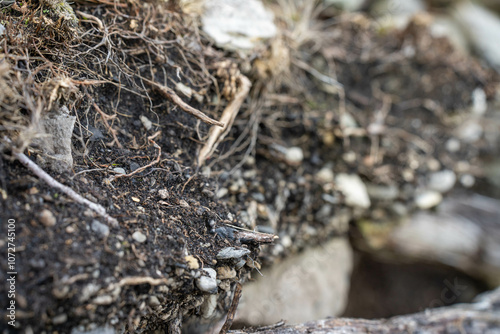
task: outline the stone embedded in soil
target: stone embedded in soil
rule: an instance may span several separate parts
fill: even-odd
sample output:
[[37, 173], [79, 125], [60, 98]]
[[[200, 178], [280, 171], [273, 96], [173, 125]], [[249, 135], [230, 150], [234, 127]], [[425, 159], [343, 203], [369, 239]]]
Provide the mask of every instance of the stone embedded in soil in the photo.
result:
[[230, 50], [248, 50], [254, 48], [263, 39], [274, 37], [276, 35], [277, 29], [273, 21], [273, 14], [265, 8], [260, 0], [205, 0], [204, 5], [205, 10], [202, 16], [202, 20], [203, 30], [213, 39], [218, 46]]
[[126, 173], [125, 169], [120, 167], [115, 167], [117, 168], [113, 168], [113, 171], [119, 174], [126, 174]]
[[153, 124], [146, 116], [142, 115], [139, 117], [141, 122], [146, 129], [146, 130], [150, 130], [151, 129]]
[[442, 196], [439, 192], [431, 190], [426, 190], [416, 195], [415, 199], [415, 203], [418, 208], [423, 209], [429, 209], [434, 207], [438, 205], [442, 200]]
[[110, 231], [109, 227], [105, 224], [104, 224], [97, 220], [93, 220], [91, 224], [91, 227], [92, 231], [96, 232], [98, 235], [104, 238], [108, 237], [110, 232]]
[[318, 183], [322, 184], [326, 183], [330, 183], [334, 181], [334, 174], [332, 170], [329, 166], [326, 166], [324, 167], [316, 173], [315, 178], [318, 182]]
[[158, 193], [161, 199], [167, 199], [169, 197], [169, 193], [167, 189], [162, 189], [158, 190]]
[[369, 208], [371, 204], [366, 187], [360, 177], [356, 174], [351, 175], [342, 173], [336, 176], [335, 180], [337, 184], [338, 189], [344, 194], [346, 204], [354, 207]]
[[68, 319], [68, 318], [67, 314], [63, 313], [58, 315], [53, 318], [52, 319], [52, 323], [55, 325], [59, 325], [65, 323]]
[[456, 183], [456, 177], [455, 173], [451, 170], [442, 170], [442, 171], [431, 173], [429, 176], [428, 188], [443, 193], [450, 191]]
[[323, 318], [327, 316], [335, 316], [341, 314], [346, 304], [353, 261], [352, 251], [349, 242], [344, 238], [336, 238], [318, 247], [306, 248], [302, 253], [287, 258], [262, 271], [263, 277], [258, 276], [255, 281], [244, 284], [242, 298], [238, 308], [237, 319], [251, 325], [263, 325], [275, 323], [283, 319], [293, 323]]
[[369, 195], [370, 198], [380, 200], [384, 200], [389, 201], [397, 199], [399, 195], [399, 190], [397, 186], [392, 184], [393, 185], [382, 185], [368, 184], [367, 187], [367, 191]]
[[293, 165], [298, 165], [303, 161], [304, 157], [303, 150], [299, 147], [291, 147], [286, 149], [285, 156], [285, 160], [288, 164]]
[[203, 268], [203, 270], [209, 275], [207, 276], [202, 276], [200, 277], [196, 280], [196, 284], [199, 289], [204, 292], [207, 292], [212, 294], [217, 292], [217, 279], [216, 277], [217, 275], [215, 270], [211, 268]]
[[132, 234], [132, 238], [137, 242], [139, 243], [143, 243], [147, 240], [147, 236], [141, 232], [139, 231], [137, 231]]
[[192, 269], [199, 269], [199, 263], [197, 259], [193, 256], [191, 255], [187, 255], [189, 256], [185, 256], [185, 259], [189, 268]]
[[54, 215], [50, 210], [45, 209], [41, 211], [41, 212], [39, 215], [39, 219], [42, 224], [46, 227], [51, 227], [55, 225], [56, 223], [56, 219]]
[[33, 141], [34, 145], [39, 145], [42, 149], [42, 154], [38, 156], [38, 163], [43, 167], [47, 167], [57, 172], [61, 173], [70, 170], [73, 166], [72, 147], [71, 140], [76, 117], [68, 115], [69, 111], [64, 105], [57, 111], [46, 114], [41, 122], [41, 133], [45, 134], [43, 140], [39, 139]]
[[217, 254], [217, 259], [222, 260], [233, 259], [237, 259], [249, 254], [250, 254], [250, 250], [243, 248], [228, 247], [223, 249]]
[[217, 295], [214, 294], [207, 297], [205, 299], [202, 305], [201, 306], [201, 314], [203, 318], [207, 319], [211, 318], [214, 314], [217, 306]]
[[235, 269], [228, 266], [222, 266], [217, 268], [217, 278], [221, 280], [226, 279], [230, 279], [236, 277], [236, 273]]

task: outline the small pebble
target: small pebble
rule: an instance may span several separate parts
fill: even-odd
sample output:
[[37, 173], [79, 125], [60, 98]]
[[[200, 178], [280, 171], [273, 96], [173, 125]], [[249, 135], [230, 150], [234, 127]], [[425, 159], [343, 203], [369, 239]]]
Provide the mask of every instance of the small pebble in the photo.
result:
[[228, 190], [227, 188], [221, 188], [217, 191], [216, 196], [216, 197], [220, 199], [221, 198], [222, 198], [227, 195], [229, 191]]
[[456, 180], [456, 176], [454, 172], [450, 170], [442, 170], [442, 171], [431, 173], [429, 177], [428, 187], [433, 190], [437, 191], [441, 193], [445, 193], [451, 190], [455, 184]]
[[167, 199], [169, 197], [169, 193], [167, 189], [161, 189], [157, 191], [159, 192], [158, 193], [160, 197], [160, 198], [165, 199]]
[[144, 243], [147, 239], [146, 235], [139, 231], [137, 231], [132, 234], [132, 238], [139, 243]]
[[125, 169], [120, 167], [115, 167], [117, 168], [113, 168], [113, 171], [119, 174], [126, 174], [126, 173]]
[[442, 199], [442, 194], [436, 191], [428, 190], [418, 194], [415, 198], [415, 203], [419, 209], [429, 209], [436, 206], [441, 203]]
[[189, 256], [185, 256], [185, 258], [184, 258], [187, 263], [188, 267], [191, 269], [199, 269], [199, 264], [197, 259], [191, 255], [187, 255]]
[[151, 129], [153, 124], [152, 123], [146, 116], [142, 115], [139, 117], [141, 122], [146, 129], [146, 130], [150, 130]]
[[299, 147], [291, 147], [287, 149], [286, 150], [285, 155], [285, 159], [288, 164], [293, 165], [298, 165], [303, 161], [304, 157], [302, 149]]
[[324, 167], [316, 173], [315, 178], [316, 179], [318, 183], [322, 184], [326, 183], [330, 183], [333, 182], [334, 178], [334, 174], [331, 168], [327, 167]]
[[140, 165], [139, 164], [135, 162], [132, 162], [129, 164], [129, 168], [131, 172], [132, 172], [138, 169], [139, 167], [140, 169]]
[[153, 307], [160, 306], [161, 304], [158, 298], [159, 297], [153, 296], [149, 296], [148, 303], [149, 305]]
[[46, 227], [51, 227], [55, 225], [56, 223], [56, 219], [54, 215], [50, 210], [45, 209], [43, 210], [42, 210], [39, 216], [39, 219], [42, 224]]
[[475, 182], [475, 178], [473, 175], [469, 174], [465, 174], [460, 177], [460, 181], [463, 186], [467, 188], [474, 186]]
[[108, 237], [110, 232], [109, 227], [106, 225], [97, 220], [93, 220], [91, 224], [91, 227], [92, 231], [96, 232], [98, 235], [104, 238]]
[[55, 325], [60, 325], [66, 322], [68, 318], [67, 314], [63, 313], [59, 315], [58, 315], [53, 318], [52, 319], [52, 324]]
[[218, 268], [217, 269], [217, 278], [221, 280], [226, 279], [230, 279], [236, 277], [236, 272], [234, 268], [231, 268], [227, 266], [222, 266]]
[[217, 292], [217, 282], [216, 275], [217, 275], [215, 270], [211, 268], [203, 268], [203, 270], [209, 275], [207, 276], [203, 276], [199, 277], [196, 281], [197, 287], [202, 291], [207, 292], [212, 294]]
[[445, 149], [451, 153], [459, 152], [461, 145], [459, 140], [455, 138], [450, 138], [445, 144]]
[[357, 174], [340, 174], [335, 178], [337, 185], [338, 189], [344, 194], [346, 204], [350, 206], [365, 208], [369, 208], [371, 204], [365, 184], [363, 182]]
[[242, 257], [250, 253], [250, 250], [243, 248], [228, 247], [223, 249], [216, 255], [217, 259], [222, 260], [233, 259], [237, 259]]
[[399, 195], [399, 190], [397, 186], [395, 185], [381, 185], [369, 184], [371, 185], [367, 185], [367, 190], [369, 195], [371, 199], [386, 200], [391, 201], [396, 199]]

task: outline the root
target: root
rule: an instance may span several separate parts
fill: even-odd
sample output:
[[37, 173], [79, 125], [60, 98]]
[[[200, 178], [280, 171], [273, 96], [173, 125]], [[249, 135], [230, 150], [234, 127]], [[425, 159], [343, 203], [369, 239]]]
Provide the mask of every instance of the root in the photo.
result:
[[222, 113], [221, 120], [225, 125], [222, 127], [212, 127], [210, 130], [208, 139], [198, 156], [198, 164], [199, 166], [203, 165], [207, 158], [211, 156], [216, 149], [218, 144], [222, 141], [229, 132], [236, 116], [243, 102], [247, 97], [251, 87], [251, 83], [249, 79], [243, 75], [240, 74], [237, 79], [239, 85], [239, 89], [232, 100]]
[[[209, 117], [199, 110], [189, 105], [182, 100], [173, 90], [168, 87], [159, 84], [151, 80], [143, 78], [143, 80], [152, 86], [156, 89], [163, 95], [169, 99], [174, 103], [179, 106], [182, 110], [188, 113], [206, 123], [210, 125], [214, 125], [221, 128], [225, 128], [225, 122], [217, 121]], [[224, 119], [224, 113], [222, 117]]]
[[65, 194], [76, 202], [85, 205], [105, 219], [113, 227], [118, 227], [118, 221], [114, 218], [107, 214], [106, 209], [99, 204], [94, 203], [84, 198], [69, 187], [62, 184], [54, 179], [35, 163], [28, 158], [24, 153], [18, 153], [14, 151], [13, 152], [14, 157], [18, 159], [22, 164], [30, 170], [37, 176], [44, 181], [53, 188], [57, 189]]

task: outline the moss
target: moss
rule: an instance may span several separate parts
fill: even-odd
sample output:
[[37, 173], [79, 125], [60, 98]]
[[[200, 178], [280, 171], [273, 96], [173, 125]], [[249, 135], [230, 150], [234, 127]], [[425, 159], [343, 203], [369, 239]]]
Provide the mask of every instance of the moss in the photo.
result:
[[77, 26], [79, 21], [74, 12], [71, 6], [64, 0], [42, 0], [41, 3], [50, 8], [53, 12], [53, 14], [59, 18], [61, 18], [67, 23], [69, 27], [73, 27], [73, 28]]

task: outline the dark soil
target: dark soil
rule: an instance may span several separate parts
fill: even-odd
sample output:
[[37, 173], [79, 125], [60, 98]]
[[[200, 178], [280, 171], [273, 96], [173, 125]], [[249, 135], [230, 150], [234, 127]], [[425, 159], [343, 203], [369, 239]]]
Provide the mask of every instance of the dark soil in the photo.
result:
[[[491, 100], [497, 87], [498, 77], [475, 61], [455, 53], [447, 41], [431, 39], [425, 26], [414, 21], [405, 32], [379, 34], [365, 17], [341, 16], [335, 25], [320, 32], [321, 44], [310, 42], [290, 51], [291, 69], [270, 79], [254, 71], [246, 71], [255, 84], [230, 133], [215, 156], [199, 167], [196, 157], [210, 127], [187, 114], [144, 83], [140, 78], [151, 78], [171, 88], [180, 81], [202, 94], [203, 102], [183, 97], [185, 101], [216, 119], [227, 102], [220, 93], [228, 81], [216, 77], [219, 61], [228, 59], [243, 67], [251, 61], [234, 60], [213, 47], [198, 29], [198, 22], [158, 4], [129, 2], [125, 7], [76, 5], [77, 9], [101, 19], [111, 30], [107, 36], [91, 22], [80, 23], [89, 31], [71, 52], [61, 47], [61, 59], [38, 50], [54, 67], [61, 66], [75, 80], [104, 80], [101, 84], [78, 84], [69, 108], [78, 118], [73, 137], [74, 167], [70, 173], [52, 176], [92, 201], [102, 204], [120, 223], [105, 235], [94, 230], [105, 222], [84, 206], [76, 204], [32, 175], [21, 164], [10, 159], [12, 149], [4, 144], [0, 158], [0, 185], [3, 191], [0, 234], [6, 235], [6, 219], [16, 220], [17, 319], [21, 328], [31, 327], [32, 331], [68, 333], [74, 328], [89, 329], [108, 324], [128, 332], [172, 331], [182, 319], [200, 319], [209, 294], [196, 287], [196, 279], [205, 274], [202, 268], [234, 267], [237, 275], [219, 282], [215, 319], [225, 313], [230, 305], [235, 284], [249, 279], [260, 265], [254, 259], [271, 265], [276, 259], [335, 236], [346, 235], [350, 224], [361, 218], [376, 222], [399, 217], [392, 207], [396, 201], [412, 212], [415, 191], [435, 165], [462, 173], [473, 173], [481, 150], [489, 151], [488, 143], [464, 144], [458, 152], [450, 153], [443, 148], [459, 120], [467, 116], [472, 91], [480, 86]], [[336, 173], [359, 174], [365, 182], [381, 185], [396, 185], [400, 192], [394, 201], [375, 201], [369, 209], [351, 208], [333, 182], [324, 184], [315, 175], [327, 164]], [[362, 131], [351, 135], [341, 123], [343, 103], [338, 89], [317, 79], [316, 70], [339, 81], [345, 93], [345, 113], [350, 113]], [[280, 235], [280, 242], [273, 246], [263, 246], [237, 238], [233, 226]], [[242, 267], [238, 260], [217, 260], [217, 253], [228, 246], [251, 250]], [[305, 158], [298, 165], [288, 162], [282, 150], [300, 146]], [[44, 226], [39, 214], [46, 208], [57, 218], [55, 226]], [[159, 161], [135, 175], [118, 178], [115, 168], [123, 168], [127, 173], [154, 162]], [[13, 69], [33, 62], [8, 58]], [[7, 262], [2, 257], [0, 280], [6, 280]], [[148, 131], [138, 117], [145, 116], [154, 124]], [[106, 125], [93, 103], [111, 117]], [[384, 128], [380, 133], [364, 131], [376, 123]], [[470, 168], [458, 171], [455, 164], [466, 161]], [[146, 238], [140, 243], [132, 235], [140, 231]], [[272, 56], [263, 52], [262, 60], [272, 63]], [[1, 299], [0, 307], [5, 313], [7, 300]], [[30, 113], [26, 107], [19, 106], [25, 116]], [[131, 20], [136, 20], [137, 28], [130, 28]], [[105, 36], [111, 42], [98, 45]], [[310, 68], [295, 65], [299, 62], [309, 64]], [[63, 63], [73, 55], [74, 63]], [[88, 55], [89, 46], [98, 46]], [[3, 284], [0, 295], [7, 295]], [[115, 131], [117, 143], [109, 126]]]

